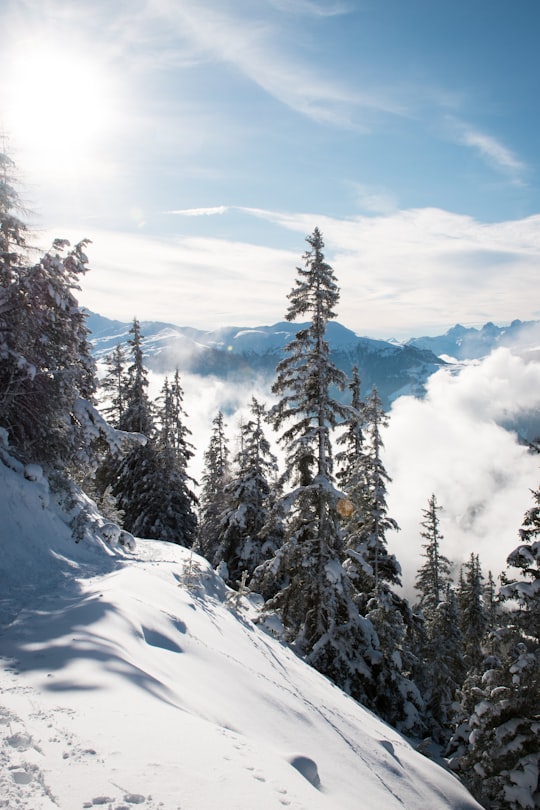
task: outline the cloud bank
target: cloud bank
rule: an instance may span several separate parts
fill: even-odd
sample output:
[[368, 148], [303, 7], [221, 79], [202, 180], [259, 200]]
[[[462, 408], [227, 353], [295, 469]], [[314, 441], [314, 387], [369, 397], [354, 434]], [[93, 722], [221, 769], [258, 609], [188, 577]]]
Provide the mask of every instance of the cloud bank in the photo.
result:
[[495, 577], [504, 569], [506, 557], [518, 542], [518, 533], [525, 511], [532, 506], [531, 489], [536, 489], [540, 482], [540, 455], [531, 453], [519, 440], [516, 433], [502, 427], [509, 424], [537, 423], [540, 403], [540, 364], [526, 361], [504, 349], [499, 349], [483, 362], [466, 367], [457, 374], [444, 370], [437, 373], [429, 380], [426, 398], [421, 401], [406, 396], [396, 401], [390, 415], [390, 423], [385, 435], [385, 462], [392, 479], [388, 494], [390, 514], [397, 519], [402, 530], [392, 537], [390, 543], [404, 569], [404, 579], [411, 584], [421, 559], [420, 522], [429, 497], [433, 492], [443, 509], [441, 513], [442, 552], [459, 565], [473, 552], [479, 555], [485, 573], [491, 569]]
[[[215, 213], [221, 221], [236, 218], [236, 229], [252, 233], [248, 219], [258, 219], [257, 243], [205, 235], [158, 237], [143, 234], [115, 233], [90, 227], [84, 233], [94, 241], [89, 250], [92, 272], [84, 279], [82, 304], [105, 315], [129, 321], [135, 316], [209, 329], [225, 325], [254, 326], [281, 321], [286, 310], [286, 297], [292, 286], [306, 246], [304, 239], [316, 225], [322, 230], [326, 245], [325, 252], [336, 273], [341, 290], [338, 320], [360, 334], [383, 338], [441, 334], [456, 323], [479, 326], [490, 320], [502, 325], [515, 319], [530, 320], [540, 318], [540, 308], [530, 290], [535, 288], [540, 258], [540, 214], [516, 221], [484, 223], [470, 217], [432, 208], [395, 211], [388, 214], [340, 219], [313, 213], [298, 214], [260, 209], [218, 206], [180, 211], [176, 214], [180, 224], [184, 216], [208, 229]], [[274, 244], [296, 245], [295, 249], [275, 248]], [[80, 228], [73, 241], [81, 238]]]

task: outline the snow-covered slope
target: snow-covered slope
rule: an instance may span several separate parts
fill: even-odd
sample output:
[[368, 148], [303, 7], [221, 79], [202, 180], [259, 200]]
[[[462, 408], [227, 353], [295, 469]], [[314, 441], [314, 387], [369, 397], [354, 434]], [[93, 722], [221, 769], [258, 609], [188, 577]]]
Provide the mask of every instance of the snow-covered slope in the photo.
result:
[[12, 810], [71, 810], [98, 806], [122, 810], [138, 805], [149, 810], [275, 810], [279, 808], [319, 810], [464, 810], [478, 807], [455, 777], [415, 751], [402, 737], [341, 692], [255, 624], [257, 608], [243, 599], [239, 605], [204, 560], [177, 546], [139, 539], [133, 552], [110, 548], [87, 532], [77, 544], [72, 540], [68, 517], [35, 470], [9, 469], [0, 461], [1, 559], [0, 584], [2, 594], [0, 728], [0, 806]]

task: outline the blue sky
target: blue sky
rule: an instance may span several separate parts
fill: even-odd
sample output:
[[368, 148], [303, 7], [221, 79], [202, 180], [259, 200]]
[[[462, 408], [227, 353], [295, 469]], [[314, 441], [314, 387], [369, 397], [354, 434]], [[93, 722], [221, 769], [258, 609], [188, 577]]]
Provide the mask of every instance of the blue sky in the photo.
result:
[[540, 317], [540, 304], [535, 295], [540, 260], [539, 67], [540, 4], [530, 0], [454, 0], [192, 0], [4, 0], [0, 6], [0, 126], [9, 137], [8, 148], [19, 168], [32, 223], [44, 245], [50, 235], [92, 239], [89, 273], [84, 281], [80, 302], [110, 317], [156, 319], [205, 328], [223, 324], [254, 325], [281, 321], [308, 233], [319, 226], [342, 290], [339, 320], [359, 333], [383, 337], [441, 333], [457, 322], [469, 325]]

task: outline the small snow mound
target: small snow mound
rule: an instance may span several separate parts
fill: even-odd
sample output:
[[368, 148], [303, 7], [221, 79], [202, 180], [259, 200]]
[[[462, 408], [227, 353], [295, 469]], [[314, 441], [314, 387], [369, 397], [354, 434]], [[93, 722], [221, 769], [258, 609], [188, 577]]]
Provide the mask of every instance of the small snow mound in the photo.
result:
[[106, 543], [112, 547], [118, 545], [122, 531], [122, 529], [115, 523], [110, 522], [104, 524], [100, 527], [99, 532], [102, 538]]
[[318, 789], [321, 784], [317, 765], [315, 761], [309, 757], [299, 754], [294, 754], [287, 757], [287, 761], [309, 782]]
[[118, 542], [122, 546], [126, 548], [131, 551], [135, 551], [136, 547], [136, 540], [132, 534], [125, 530], [121, 530]]
[[39, 465], [35, 464], [26, 464], [24, 470], [24, 476], [27, 480], [35, 482], [40, 482], [43, 478], [43, 470]]

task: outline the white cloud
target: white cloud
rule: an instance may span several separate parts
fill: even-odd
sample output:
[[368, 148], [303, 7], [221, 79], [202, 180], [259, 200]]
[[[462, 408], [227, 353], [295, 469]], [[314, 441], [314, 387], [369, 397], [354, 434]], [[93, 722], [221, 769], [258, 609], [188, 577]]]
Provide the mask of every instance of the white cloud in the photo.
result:
[[500, 425], [536, 418], [540, 404], [540, 363], [529, 363], [501, 348], [480, 364], [468, 367], [455, 375], [442, 370], [430, 379], [425, 401], [402, 397], [395, 404], [390, 415], [390, 423], [384, 437], [386, 467], [393, 480], [389, 486], [388, 499], [390, 514], [398, 520], [402, 530], [391, 538], [391, 545], [403, 566], [406, 581], [412, 582], [421, 559], [420, 522], [429, 497], [433, 492], [444, 509], [441, 513], [442, 552], [460, 565], [473, 552], [479, 555], [485, 572], [491, 569], [495, 577], [504, 569], [506, 557], [519, 541], [518, 532], [524, 513], [532, 504], [531, 489], [536, 489], [540, 481], [540, 458], [517, 441], [517, 436]]
[[165, 213], [170, 214], [194, 217], [218, 215], [226, 213], [231, 208], [227, 206], [214, 206], [212, 207], [200, 208], [182, 209], [166, 211]]
[[[268, 233], [259, 227], [259, 241], [267, 240], [267, 245], [200, 236], [160, 238], [128, 233], [116, 233], [89, 228], [83, 233], [94, 241], [89, 250], [91, 272], [84, 278], [82, 303], [103, 314], [129, 320], [135, 315], [203, 328], [234, 323], [248, 327], [281, 321], [286, 309], [286, 297], [294, 282], [295, 272], [305, 248], [304, 238], [318, 225], [326, 242], [325, 252], [336, 273], [341, 290], [338, 320], [358, 332], [376, 337], [408, 337], [421, 334], [440, 334], [455, 324], [480, 325], [490, 320], [502, 325], [515, 319], [532, 320], [540, 317], [540, 310], [531, 290], [535, 289], [540, 257], [540, 215], [514, 221], [487, 223], [437, 209], [398, 211], [385, 215], [338, 219], [313, 213], [293, 214], [259, 209], [233, 208], [230, 213], [254, 216], [269, 224]], [[299, 236], [293, 251], [271, 247], [276, 241], [276, 225]], [[189, 216], [229, 215], [228, 207], [187, 209]], [[71, 239], [69, 228], [61, 233]], [[81, 238], [80, 228], [74, 240]]]
[[[152, 23], [160, 19], [187, 44], [189, 51], [194, 49], [208, 60], [219, 60], [232, 66], [274, 98], [299, 113], [317, 121], [337, 126], [363, 129], [371, 125], [366, 116], [376, 113], [404, 114], [405, 104], [392, 90], [377, 88], [367, 91], [361, 91], [341, 80], [335, 79], [303, 51], [302, 43], [303, 33], [299, 28], [293, 30], [283, 24], [260, 5], [248, 16], [246, 8], [236, 9], [232, 3], [226, 7], [212, 0], [201, 0], [196, 4], [182, 0], [152, 0], [146, 6], [146, 14]], [[342, 13], [342, 5], [324, 5], [305, 0], [299, 10], [315, 16], [327, 16]]]
[[348, 13], [350, 10], [350, 5], [342, 2], [318, 2], [315, 0], [296, 0], [292, 2], [289, 0], [268, 0], [270, 5], [283, 12], [291, 14], [301, 14], [312, 15], [316, 17], [323, 17], [336, 16]]
[[479, 154], [488, 164], [509, 177], [514, 184], [523, 185], [523, 180], [527, 167], [507, 146], [493, 136], [480, 131], [469, 124], [455, 119], [449, 119], [452, 129], [456, 132], [459, 142], [476, 150]]

